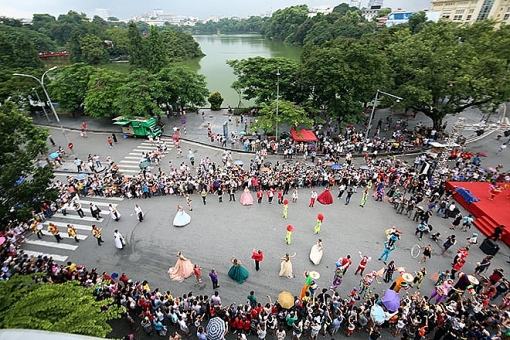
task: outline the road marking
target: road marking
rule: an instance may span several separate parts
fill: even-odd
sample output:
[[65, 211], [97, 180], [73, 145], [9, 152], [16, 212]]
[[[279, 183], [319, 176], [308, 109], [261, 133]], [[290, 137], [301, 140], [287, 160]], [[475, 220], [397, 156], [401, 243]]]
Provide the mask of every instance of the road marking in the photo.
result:
[[64, 215], [60, 213], [53, 215], [56, 217], [66, 219], [70, 219], [75, 220], [92, 222], [99, 223], [103, 221], [103, 219], [97, 220], [96, 219], [96, 218], [90, 216], [86, 216], [82, 218], [77, 215], [73, 215], [69, 214], [69, 213], [64, 216]]
[[[92, 228], [92, 223], [91, 225], [73, 224], [74, 223], [58, 222], [52, 221], [51, 223], [55, 224], [55, 225], [60, 228], [58, 229], [65, 230], [67, 229], [67, 224], [71, 224], [78, 230], [83, 230], [89, 232], [91, 232]], [[47, 225], [50, 223], [45, 223], [43, 224], [47, 229]]]
[[[77, 237], [80, 240], [84, 240], [88, 238], [88, 236], [86, 235], [82, 235], [78, 234]], [[68, 234], [61, 233], [62, 238], [70, 239], [74, 239], [74, 238], [67, 235]]]
[[67, 244], [61, 243], [53, 242], [38, 240], [25, 240], [24, 243], [27, 244], [38, 246], [49, 247], [62, 249], [71, 250], [76, 250], [78, 246], [74, 245]]
[[[119, 205], [116, 203], [112, 203], [96, 201], [80, 200], [80, 204], [81, 202], [83, 207], [83, 205], [87, 205], [90, 206], [90, 203], [93, 203], [98, 206], [103, 206], [107, 207], [111, 204], [113, 207], [117, 207]], [[119, 197], [119, 199], [123, 200], [123, 199]], [[103, 198], [106, 199], [108, 198]]]
[[68, 258], [68, 256], [64, 256], [60, 255], [43, 253], [44, 252], [38, 252], [22, 249], [24, 253], [30, 256], [37, 257], [40, 255], [49, 257], [53, 258], [53, 260], [60, 262], [65, 262]]
[[117, 165], [122, 169], [123, 168], [139, 168], [139, 165], [136, 165], [122, 164]]
[[139, 161], [123, 160], [118, 163], [126, 163], [137, 164], [141, 163]]
[[127, 173], [131, 173], [138, 174], [140, 173], [140, 171], [134, 170], [125, 169], [121, 169], [121, 172]]

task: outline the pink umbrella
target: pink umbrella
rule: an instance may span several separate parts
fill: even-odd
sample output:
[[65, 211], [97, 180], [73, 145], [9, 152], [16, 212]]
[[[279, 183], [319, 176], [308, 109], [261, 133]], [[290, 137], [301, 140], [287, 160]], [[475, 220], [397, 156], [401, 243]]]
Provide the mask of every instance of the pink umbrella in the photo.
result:
[[4, 242], [5, 244], [6, 238], [5, 237], [0, 237], [0, 244], [1, 246]]

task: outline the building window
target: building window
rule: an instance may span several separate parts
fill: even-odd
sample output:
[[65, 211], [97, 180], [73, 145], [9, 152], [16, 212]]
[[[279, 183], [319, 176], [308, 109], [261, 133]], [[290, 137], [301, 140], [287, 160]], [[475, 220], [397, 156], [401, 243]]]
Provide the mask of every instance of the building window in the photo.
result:
[[476, 9], [470, 9], [469, 12], [471, 14], [473, 14], [475, 10]]
[[503, 20], [508, 20], [510, 18], [510, 14], [505, 14]]
[[456, 10], [455, 13], [456, 14], [464, 14], [464, 11], [466, 10], [462, 9], [458, 9], [460, 10]]
[[458, 21], [462, 20], [462, 17], [464, 16], [460, 15], [455, 15], [453, 19], [454, 21]]
[[472, 15], [467, 15], [466, 20], [466, 21], [470, 21], [472, 17]]

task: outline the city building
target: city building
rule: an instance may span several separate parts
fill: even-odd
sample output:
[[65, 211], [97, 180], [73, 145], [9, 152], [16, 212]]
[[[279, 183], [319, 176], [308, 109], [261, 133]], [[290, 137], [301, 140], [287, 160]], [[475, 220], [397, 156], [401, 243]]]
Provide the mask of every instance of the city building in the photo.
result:
[[330, 5], [325, 5], [321, 6], [316, 6], [309, 9], [308, 17], [313, 17], [320, 13], [326, 15], [332, 13], [334, 7]]
[[386, 22], [386, 26], [388, 27], [401, 24], [407, 23], [413, 12], [401, 10], [399, 9], [397, 10], [392, 12], [388, 14]]
[[361, 0], [350, 0], [350, 2], [349, 6], [351, 7], [355, 7], [359, 9], [361, 9]]
[[510, 24], [510, 0], [432, 0], [430, 11], [439, 13], [439, 19], [465, 24], [469, 24], [486, 19], [489, 19], [497, 21], [499, 25]]
[[381, 9], [383, 5], [383, 0], [370, 0], [367, 7], [362, 9], [362, 16], [368, 21], [372, 21], [373, 19], [378, 17], [379, 12]]

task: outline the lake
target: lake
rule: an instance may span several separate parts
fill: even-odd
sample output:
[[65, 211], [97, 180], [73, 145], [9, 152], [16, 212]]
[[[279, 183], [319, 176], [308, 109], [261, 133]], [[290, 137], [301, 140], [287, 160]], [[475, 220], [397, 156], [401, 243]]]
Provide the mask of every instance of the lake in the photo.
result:
[[269, 40], [260, 35], [243, 35], [196, 35], [192, 37], [200, 44], [201, 49], [206, 56], [198, 60], [193, 60], [182, 63], [206, 77], [208, 88], [211, 93], [216, 91], [220, 92], [224, 99], [222, 107], [232, 106], [237, 108], [239, 103], [243, 106], [248, 106], [254, 104], [245, 100], [240, 101], [238, 94], [230, 86], [236, 80], [231, 67], [226, 64], [226, 60], [243, 59], [260, 56], [263, 57], [283, 57], [299, 61], [302, 51], [302, 47]]

